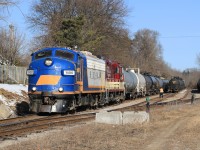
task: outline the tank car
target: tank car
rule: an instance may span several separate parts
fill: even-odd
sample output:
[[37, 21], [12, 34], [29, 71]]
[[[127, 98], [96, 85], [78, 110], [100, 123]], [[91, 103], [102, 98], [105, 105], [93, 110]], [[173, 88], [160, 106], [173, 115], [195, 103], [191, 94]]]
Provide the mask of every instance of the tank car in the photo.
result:
[[167, 79], [162, 79], [163, 83], [163, 88], [164, 92], [168, 92], [169, 88], [168, 86], [169, 84], [169, 80]]
[[163, 84], [159, 82], [162, 82], [156, 77], [152, 75], [150, 75], [151, 78], [153, 82], [153, 89], [152, 87], [153, 93], [151, 94], [158, 94], [159, 92], [159, 90], [161, 86], [160, 84]]
[[140, 94], [140, 96], [145, 96], [146, 94], [146, 81], [143, 75], [138, 72], [139, 73], [136, 73], [139, 79], [139, 89], [138, 87]]
[[157, 89], [160, 89], [162, 87], [163, 89], [163, 81], [159, 76], [155, 76], [155, 78], [157, 81]]
[[145, 95], [146, 93], [146, 82], [144, 77], [140, 74], [139, 69], [140, 68], [135, 69], [137, 70], [137, 72], [134, 71], [136, 70], [132, 68], [127, 68], [127, 69], [123, 71], [124, 75], [124, 82], [126, 93], [126, 99], [128, 99], [140, 97]]
[[158, 87], [159, 88], [161, 88], [162, 87], [164, 91], [164, 92], [168, 92], [168, 88], [169, 80], [162, 77], [156, 76], [156, 80], [157, 79], [159, 84]]
[[149, 78], [151, 77], [145, 74], [143, 74], [144, 78], [145, 78], [146, 86], [146, 94], [148, 95], [152, 95], [153, 91], [152, 92], [153, 83], [151, 78]]
[[[106, 79], [106, 75], [108, 75], [108, 72], [106, 72], [106, 61], [98, 58], [86, 51], [81, 52], [72, 50], [68, 48], [62, 47], [51, 47], [42, 49], [32, 54], [32, 60], [27, 71], [28, 78], [28, 92], [30, 103], [30, 111], [36, 113], [45, 112], [49, 113], [56, 112], [64, 112], [74, 110], [79, 106], [87, 106], [94, 107], [108, 103], [110, 99], [119, 95], [123, 97], [124, 93], [122, 74], [122, 70], [120, 73], [120, 66], [113, 64], [111, 68], [111, 75], [112, 81]], [[116, 88], [119, 90], [112, 90]], [[111, 92], [112, 94], [108, 93]]]
[[158, 79], [154, 76], [149, 74], [150, 73], [146, 73], [142, 74], [144, 75], [146, 82], [147, 86], [148, 84], [147, 89], [147, 94], [149, 95], [153, 95], [158, 93], [159, 91], [160, 85], [158, 84], [160, 84]]
[[182, 78], [178, 77], [174, 77], [169, 81], [168, 88], [169, 92], [179, 92], [179, 91], [184, 89], [185, 87], [185, 82]]
[[200, 90], [200, 78], [197, 83], [197, 88], [199, 92]]

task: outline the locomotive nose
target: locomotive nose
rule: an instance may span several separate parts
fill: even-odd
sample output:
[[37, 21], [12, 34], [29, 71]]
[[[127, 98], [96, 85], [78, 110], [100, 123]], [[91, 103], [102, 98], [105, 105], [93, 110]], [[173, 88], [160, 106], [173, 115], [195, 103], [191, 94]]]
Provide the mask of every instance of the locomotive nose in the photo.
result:
[[[72, 62], [67, 60], [55, 58], [51, 57], [53, 58], [47, 58], [39, 60], [36, 62], [36, 60], [32, 66], [27, 70], [27, 74], [29, 75], [29, 82], [31, 83], [29, 86], [29, 91], [33, 93], [41, 92], [45, 91], [58, 92], [72, 91], [73, 89], [73, 87], [72, 87], [75, 83], [75, 73], [76, 75], [75, 68], [75, 64]], [[36, 65], [39, 64], [41, 65]]]

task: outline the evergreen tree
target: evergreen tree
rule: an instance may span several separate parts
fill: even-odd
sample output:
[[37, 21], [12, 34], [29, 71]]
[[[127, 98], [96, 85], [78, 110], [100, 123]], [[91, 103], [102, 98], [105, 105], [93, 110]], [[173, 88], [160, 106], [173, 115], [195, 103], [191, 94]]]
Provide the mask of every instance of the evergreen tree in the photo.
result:
[[70, 47], [74, 47], [76, 45], [81, 45], [83, 43], [82, 39], [81, 30], [84, 23], [83, 17], [73, 17], [75, 18], [68, 19], [64, 19], [62, 23], [62, 25], [59, 31], [55, 33], [54, 40], [55, 40], [57, 45], [61, 45]]

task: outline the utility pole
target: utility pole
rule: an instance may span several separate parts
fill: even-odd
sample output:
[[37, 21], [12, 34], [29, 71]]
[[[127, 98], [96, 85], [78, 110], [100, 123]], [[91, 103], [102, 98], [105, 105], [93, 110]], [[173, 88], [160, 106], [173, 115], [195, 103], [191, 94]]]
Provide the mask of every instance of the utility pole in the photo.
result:
[[9, 26], [9, 31], [10, 35], [9, 39], [10, 37], [10, 51], [9, 49], [10, 53], [10, 54], [8, 58], [10, 58], [9, 63], [11, 66], [14, 62], [13, 58], [14, 58], [16, 57], [12, 55], [14, 54], [11, 53], [13, 53], [14, 43], [14, 27], [11, 23]]

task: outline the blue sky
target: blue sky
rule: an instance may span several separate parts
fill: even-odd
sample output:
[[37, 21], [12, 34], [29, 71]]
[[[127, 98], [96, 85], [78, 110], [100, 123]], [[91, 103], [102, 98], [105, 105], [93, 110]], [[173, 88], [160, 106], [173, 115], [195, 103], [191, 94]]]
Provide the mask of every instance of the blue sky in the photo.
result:
[[[200, 53], [200, 5], [200, 1], [198, 0], [188, 1], [190, 0], [166, 0], [168, 1], [154, 0], [149, 1], [147, 0], [125, 0], [125, 2], [128, 7], [129, 12], [129, 16], [126, 20], [127, 26], [130, 32], [130, 34], [133, 38], [134, 33], [141, 29], [147, 28], [153, 30], [160, 32], [159, 40], [163, 48], [163, 58], [171, 67], [182, 71], [187, 68], [197, 67], [196, 57], [198, 53]], [[17, 7], [12, 7], [10, 10], [10, 17], [8, 17], [8, 23], [0, 21], [0, 26], [7, 26], [12, 23], [18, 30], [19, 32], [23, 32], [29, 40], [34, 35], [28, 28], [24, 17]], [[33, 0], [22, 0], [19, 6], [23, 13], [27, 15], [31, 9], [30, 7]]]
[[128, 27], [132, 35], [140, 29], [146, 28], [157, 31], [161, 34], [160, 35], [159, 40], [163, 48], [163, 58], [171, 67], [182, 71], [187, 68], [197, 67], [196, 56], [200, 51], [200, 1], [198, 0], [188, 1], [190, 0], [166, 0], [168, 1], [154, 0], [149, 1], [147, 0], [126, 0], [130, 11], [130, 16], [128, 20]]

